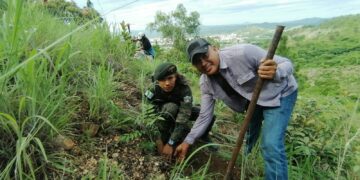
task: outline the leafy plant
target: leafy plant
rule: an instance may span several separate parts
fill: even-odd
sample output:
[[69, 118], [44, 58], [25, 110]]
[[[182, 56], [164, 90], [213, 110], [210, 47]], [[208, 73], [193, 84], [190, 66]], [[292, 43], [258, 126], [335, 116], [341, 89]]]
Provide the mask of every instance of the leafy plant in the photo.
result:
[[[291, 164], [295, 166], [303, 166], [303, 168], [309, 168], [307, 171], [311, 177], [326, 177], [330, 178], [335, 174], [336, 166], [339, 161], [338, 153], [341, 152], [341, 147], [339, 143], [334, 143], [333, 141], [336, 137], [341, 135], [340, 131], [344, 126], [337, 127], [334, 131], [330, 124], [324, 125], [319, 118], [317, 119], [323, 110], [318, 107], [317, 102], [318, 101], [311, 100], [303, 102], [298, 102], [297, 106], [301, 106], [303, 108], [296, 110], [293, 114], [293, 118], [287, 130], [287, 135], [286, 140], [288, 156]], [[311, 173], [310, 169], [317, 169], [316, 172]], [[293, 169], [299, 171], [301, 172], [304, 169]]]
[[140, 131], [136, 130], [130, 133], [124, 134], [120, 137], [120, 139], [121, 141], [125, 142], [129, 142], [134, 140], [142, 136], [144, 134]]
[[[14, 148], [13, 150], [14, 154], [10, 157], [0, 175], [0, 179], [9, 179], [12, 177], [23, 179], [31, 178], [34, 179], [38, 177], [38, 173], [44, 172], [44, 164], [48, 164], [48, 160], [46, 152], [42, 142], [37, 136], [42, 129], [45, 124], [52, 128], [55, 132], [57, 130], [49, 121], [43, 117], [39, 116], [28, 117], [24, 119], [18, 120], [8, 114], [4, 113], [0, 113], [1, 131], [11, 135], [6, 138], [12, 144], [16, 144], [16, 146], [11, 146], [8, 148]], [[28, 127], [28, 123], [32, 124], [31, 128]]]

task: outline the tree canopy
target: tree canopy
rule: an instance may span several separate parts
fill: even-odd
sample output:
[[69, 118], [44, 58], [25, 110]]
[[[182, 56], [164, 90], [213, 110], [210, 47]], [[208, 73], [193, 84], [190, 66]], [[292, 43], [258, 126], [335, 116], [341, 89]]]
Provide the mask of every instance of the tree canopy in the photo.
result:
[[199, 19], [200, 15], [198, 12], [194, 11], [187, 15], [187, 11], [183, 4], [178, 4], [175, 10], [170, 12], [169, 14], [160, 11], [156, 12], [155, 21], [148, 24], [148, 28], [151, 30], [155, 30], [161, 33], [164, 38], [170, 38], [173, 42], [173, 47], [181, 50], [185, 48], [186, 42], [186, 37], [191, 36], [196, 36], [198, 33], [200, 24]]
[[78, 23], [78, 24], [82, 24], [90, 20], [98, 18], [100, 23], [102, 20], [99, 13], [92, 7], [92, 5], [91, 1], [87, 1], [87, 7], [81, 8], [77, 7], [75, 3], [76, 2], [70, 1], [70, 2], [63, 0], [51, 0], [46, 3], [46, 7], [49, 12], [56, 16], [61, 17], [67, 20], [68, 21], [74, 21]]

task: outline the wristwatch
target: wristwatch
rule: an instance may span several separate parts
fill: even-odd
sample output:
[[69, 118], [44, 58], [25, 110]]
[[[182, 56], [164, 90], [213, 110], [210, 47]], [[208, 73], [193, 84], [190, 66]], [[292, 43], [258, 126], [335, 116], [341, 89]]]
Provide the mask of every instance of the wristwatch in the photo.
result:
[[172, 146], [176, 143], [171, 139], [169, 139], [167, 143], [168, 144], [171, 146]]

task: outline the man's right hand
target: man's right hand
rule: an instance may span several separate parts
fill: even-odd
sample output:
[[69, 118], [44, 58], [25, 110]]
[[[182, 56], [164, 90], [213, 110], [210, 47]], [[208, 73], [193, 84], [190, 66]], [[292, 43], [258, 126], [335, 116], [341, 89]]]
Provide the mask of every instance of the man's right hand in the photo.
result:
[[178, 146], [177, 147], [175, 151], [175, 154], [174, 154], [177, 158], [178, 160], [183, 161], [185, 158], [190, 145], [191, 144], [185, 143], [187, 142], [183, 142]]
[[277, 68], [277, 64], [274, 60], [270, 59], [267, 60], [263, 59], [261, 61], [260, 67], [259, 65], [258, 73], [261, 78], [270, 80], [274, 79], [274, 78], [276, 74]]

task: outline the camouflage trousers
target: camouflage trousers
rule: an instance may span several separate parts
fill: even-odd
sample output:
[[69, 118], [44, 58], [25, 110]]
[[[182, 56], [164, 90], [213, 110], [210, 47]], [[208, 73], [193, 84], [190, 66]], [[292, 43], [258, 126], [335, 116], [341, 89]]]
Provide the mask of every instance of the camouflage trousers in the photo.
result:
[[[156, 125], [160, 133], [160, 137], [162, 141], [162, 142], [166, 143], [169, 139], [174, 132], [177, 138], [173, 140], [177, 143], [174, 145], [177, 145], [181, 143], [185, 138], [190, 131], [193, 124], [199, 115], [200, 111], [200, 106], [196, 105], [191, 108], [191, 114], [187, 122], [181, 124], [177, 124], [177, 128], [175, 129], [176, 122], [176, 118], [178, 114], [179, 110], [179, 106], [177, 104], [173, 103], [169, 102], [171, 103], [166, 103], [156, 108], [158, 114], [159, 112], [160, 116], [164, 118], [164, 120], [158, 121], [157, 120]], [[202, 137], [207, 137], [209, 133], [210, 132], [215, 120], [215, 115], [214, 118]]]

